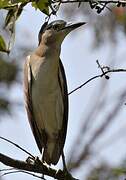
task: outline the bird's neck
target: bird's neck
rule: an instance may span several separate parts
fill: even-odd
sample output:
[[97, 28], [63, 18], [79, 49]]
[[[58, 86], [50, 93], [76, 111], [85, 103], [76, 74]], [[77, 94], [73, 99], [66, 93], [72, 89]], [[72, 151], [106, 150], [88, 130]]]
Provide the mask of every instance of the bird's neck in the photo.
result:
[[41, 43], [40, 44], [37, 48], [35, 52], [38, 56], [43, 57], [54, 57], [54, 56], [58, 58], [59, 58], [60, 54], [61, 48], [60, 46], [57, 46], [54, 44], [49, 45]]

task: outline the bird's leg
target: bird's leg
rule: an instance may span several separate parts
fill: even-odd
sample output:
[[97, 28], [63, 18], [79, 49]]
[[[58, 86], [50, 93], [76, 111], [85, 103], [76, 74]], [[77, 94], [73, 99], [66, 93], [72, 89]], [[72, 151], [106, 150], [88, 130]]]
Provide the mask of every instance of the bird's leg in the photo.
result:
[[[44, 163], [43, 159], [42, 162], [37, 156], [35, 160], [37, 164], [38, 163], [41, 165], [45, 164]], [[45, 180], [44, 175], [44, 174], [43, 172], [41, 178], [44, 180]]]
[[[42, 179], [46, 179], [44, 177], [44, 172], [42, 175]], [[41, 163], [44, 164], [44, 160], [42, 159]]]
[[45, 179], [44, 176], [44, 175], [43, 173], [41, 178], [44, 179]]
[[[27, 163], [32, 164], [38, 164], [43, 165], [44, 163], [42, 160], [41, 162], [38, 156], [36, 156], [34, 160], [32, 157], [28, 157], [26, 160]], [[44, 180], [45, 179], [44, 176], [44, 172], [42, 175], [42, 179]]]
[[62, 156], [63, 166], [63, 170], [65, 174], [64, 180], [69, 180], [67, 179], [72, 180], [79, 180], [77, 179], [76, 179], [73, 177], [72, 176], [69, 172], [66, 165], [64, 152], [62, 152]]
[[30, 156], [28, 156], [26, 160], [27, 163], [29, 164], [33, 164], [35, 162], [35, 158], [34, 158]]
[[67, 169], [65, 158], [64, 152], [62, 152], [62, 158], [63, 166], [63, 170], [67, 173], [69, 173]]

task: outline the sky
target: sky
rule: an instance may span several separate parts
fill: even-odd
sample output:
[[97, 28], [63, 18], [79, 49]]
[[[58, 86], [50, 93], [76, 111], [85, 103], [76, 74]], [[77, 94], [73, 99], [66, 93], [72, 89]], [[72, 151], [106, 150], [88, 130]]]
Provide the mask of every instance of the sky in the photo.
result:
[[[120, 54], [125, 54], [125, 41], [119, 41], [118, 50], [111, 53], [112, 49], [109, 43], [104, 44], [104, 47], [102, 47], [97, 50], [91, 50], [91, 45], [93, 36], [91, 31], [87, 24], [78, 29], [74, 31], [66, 37], [62, 45], [61, 58], [64, 65], [68, 83], [68, 88], [69, 92], [87, 80], [100, 72], [97, 67], [96, 60], [100, 60], [103, 65], [112, 53], [114, 57], [120, 58]], [[2, 117], [2, 121], [0, 125], [0, 135], [13, 141], [20, 145], [26, 149], [34, 155], [40, 155], [36, 145], [27, 119], [26, 112], [24, 107], [14, 107], [13, 112], [14, 116], [6, 117]], [[85, 115], [85, 113], [89, 111], [88, 102], [90, 101], [95, 88], [96, 95], [98, 91], [99, 79], [88, 84], [73, 94], [69, 98], [69, 102], [70, 106], [69, 115], [68, 131], [65, 146], [66, 159], [71, 149], [71, 146], [79, 131]], [[31, 6], [27, 6], [18, 20], [16, 26], [16, 43], [27, 43], [27, 45], [35, 47], [37, 46], [37, 35], [41, 26], [44, 21], [45, 16], [41, 13], [39, 11], [35, 11]], [[100, 156], [106, 161], [113, 164], [118, 164], [124, 156], [126, 147], [125, 142], [125, 138], [120, 138], [119, 142], [115, 143], [115, 145], [102, 151]], [[121, 111], [121, 115], [117, 116], [113, 126], [108, 129], [108, 133], [104, 135], [97, 143], [96, 147], [94, 147], [97, 153], [97, 146], [100, 146], [104, 140], [107, 140], [112, 134], [118, 130], [119, 124], [119, 120], [121, 121], [121, 125], [124, 129], [123, 132], [126, 137], [125, 127], [126, 125], [125, 118], [126, 110]], [[25, 154], [18, 149], [1, 140], [0, 141], [0, 151], [8, 156], [23, 160], [27, 159], [27, 154]], [[114, 75], [113, 74], [109, 89], [110, 94], [116, 92], [124, 86], [125, 82], [125, 75], [121, 74], [120, 76]], [[23, 86], [15, 84], [11, 90], [10, 90], [10, 99], [19, 101], [23, 103]], [[19, 174], [8, 175], [2, 179], [5, 180], [9, 180], [13, 178], [13, 180], [24, 179], [31, 180], [35, 178], [28, 175], [19, 173]], [[76, 177], [82, 179], [84, 172], [80, 171], [74, 173]], [[61, 19], [68, 20], [60, 13], [58, 13], [57, 17], [53, 17], [52, 20], [57, 19]], [[82, 21], [87, 21], [87, 19], [83, 17], [78, 18], [73, 20], [74, 22], [79, 20]], [[111, 111], [111, 108], [101, 113], [101, 117], [110, 111]], [[61, 160], [60, 162], [57, 167], [61, 167]], [[0, 164], [0, 168], [3, 168], [4, 166]], [[120, 33], [119, 38], [123, 36]], [[47, 178], [48, 180], [51, 178]], [[100, 122], [100, 116], [99, 119]]]

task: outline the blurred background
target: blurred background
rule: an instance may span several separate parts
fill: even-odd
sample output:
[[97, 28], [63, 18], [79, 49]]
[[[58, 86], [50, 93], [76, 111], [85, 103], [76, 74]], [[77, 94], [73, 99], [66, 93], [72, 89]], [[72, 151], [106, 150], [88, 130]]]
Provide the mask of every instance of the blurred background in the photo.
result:
[[[65, 154], [68, 166], [74, 177], [75, 177], [81, 180], [124, 180], [126, 177], [126, 145], [125, 141], [126, 137], [126, 73], [111, 73], [108, 81], [104, 77], [95, 80], [87, 84], [82, 88], [70, 95], [69, 96], [69, 120], [67, 137], [65, 147]], [[89, 4], [84, 3], [78, 8], [77, 4], [62, 5], [59, 10], [57, 16], [52, 16], [50, 20], [61, 19], [74, 22], [83, 21], [88, 23], [67, 36], [62, 45], [61, 58], [65, 68], [68, 84], [68, 88], [69, 92], [85, 82], [92, 77], [102, 73], [96, 62], [97, 59], [104, 66], [108, 66], [113, 69], [123, 68], [126, 69], [126, 8], [122, 7], [110, 6], [111, 10], [106, 9], [100, 14], [97, 13], [89, 7]], [[44, 21], [45, 17], [40, 11], [36, 11], [28, 4], [24, 9], [22, 14], [16, 22], [16, 32], [15, 43], [9, 56], [3, 53], [0, 54], [0, 135], [18, 144], [36, 156], [40, 156], [30, 128], [24, 106], [23, 87], [22, 83], [23, 79], [23, 66], [26, 56], [36, 49], [38, 42], [37, 38], [39, 30]], [[0, 139], [0, 152], [16, 159], [25, 160], [28, 156], [19, 149]], [[36, 178], [34, 177], [20, 173], [3, 176], [1, 180], [15, 180], [19, 179], [31, 180]], [[9, 37], [8, 32], [3, 29], [6, 11], [0, 10], [0, 32], [8, 42]], [[62, 168], [62, 162], [60, 161], [56, 168]], [[2, 164], [0, 163], [0, 170], [7, 168]], [[48, 180], [52, 178], [46, 177]]]

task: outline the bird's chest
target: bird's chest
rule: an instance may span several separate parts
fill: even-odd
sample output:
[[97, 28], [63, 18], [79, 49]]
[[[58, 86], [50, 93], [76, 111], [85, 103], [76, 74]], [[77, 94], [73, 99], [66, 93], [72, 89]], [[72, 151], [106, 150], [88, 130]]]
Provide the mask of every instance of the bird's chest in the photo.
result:
[[44, 59], [39, 61], [34, 64], [34, 68], [32, 68], [33, 80], [33, 91], [35, 91], [35, 93], [40, 93], [40, 92], [44, 94], [50, 93], [54, 93], [52, 92], [55, 91], [58, 85], [58, 72], [59, 60], [55, 58], [52, 59], [50, 58], [46, 59]]

